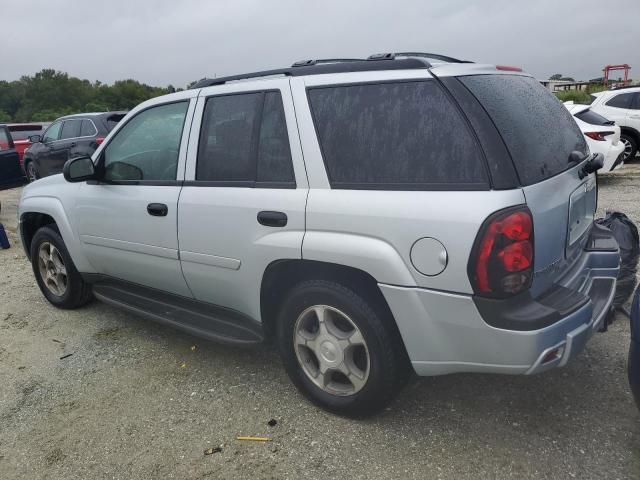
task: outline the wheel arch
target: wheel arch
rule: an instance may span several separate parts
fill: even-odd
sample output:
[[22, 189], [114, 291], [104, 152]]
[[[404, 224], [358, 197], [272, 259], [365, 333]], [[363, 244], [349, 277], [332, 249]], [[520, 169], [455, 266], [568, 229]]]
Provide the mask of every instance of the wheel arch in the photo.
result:
[[640, 147], [640, 132], [632, 127], [625, 126], [621, 126], [621, 134], [625, 134], [625, 133], [631, 136], [635, 139], [637, 146]]
[[29, 197], [22, 200], [19, 209], [19, 219], [20, 233], [23, 246], [28, 258], [30, 259], [31, 244], [34, 236], [38, 229], [48, 225], [56, 226], [78, 271], [85, 273], [94, 273], [95, 269], [90, 264], [82, 252], [80, 241], [76, 238], [61, 201], [55, 197]]
[[279, 309], [290, 290], [299, 283], [306, 280], [325, 280], [337, 282], [353, 290], [363, 296], [382, 312], [382, 317], [391, 323], [391, 327], [402, 343], [404, 352], [402, 353], [408, 358], [400, 332], [392, 313], [379, 287], [376, 279], [366, 271], [352, 267], [334, 263], [301, 259], [275, 260], [267, 266], [262, 278], [260, 294], [260, 305], [262, 322], [265, 338], [272, 339], [274, 334]]

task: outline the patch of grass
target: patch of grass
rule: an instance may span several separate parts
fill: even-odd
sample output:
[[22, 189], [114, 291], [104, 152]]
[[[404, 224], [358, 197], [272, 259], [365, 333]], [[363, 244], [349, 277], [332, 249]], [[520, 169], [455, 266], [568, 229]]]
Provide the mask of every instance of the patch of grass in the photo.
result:
[[584, 91], [574, 90], [568, 90], [570, 91], [555, 92], [555, 94], [560, 101], [564, 102], [568, 101], [572, 101], [575, 103], [581, 103], [586, 104], [591, 103], [592, 98], [588, 93]]

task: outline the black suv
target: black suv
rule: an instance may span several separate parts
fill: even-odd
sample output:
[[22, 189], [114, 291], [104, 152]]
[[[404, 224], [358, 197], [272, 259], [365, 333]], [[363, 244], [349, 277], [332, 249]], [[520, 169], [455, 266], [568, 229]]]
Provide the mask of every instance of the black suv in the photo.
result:
[[90, 156], [102, 142], [107, 135], [127, 113], [125, 112], [108, 112], [106, 113], [90, 113], [71, 115], [60, 118], [53, 122], [42, 135], [35, 135], [28, 137], [32, 144], [25, 152], [24, 161], [24, 168], [30, 182], [46, 176], [61, 173], [64, 165], [68, 159], [80, 156]]

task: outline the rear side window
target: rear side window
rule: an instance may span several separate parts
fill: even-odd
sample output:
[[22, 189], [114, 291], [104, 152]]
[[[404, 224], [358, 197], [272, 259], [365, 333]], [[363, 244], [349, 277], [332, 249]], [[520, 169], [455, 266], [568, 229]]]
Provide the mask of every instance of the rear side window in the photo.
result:
[[459, 78], [462, 82], [476, 97], [487, 111], [501, 134], [514, 162], [521, 182], [525, 185], [537, 183], [560, 173], [570, 167], [568, 161], [570, 153], [575, 150], [587, 155], [587, 146], [581, 131], [566, 108], [534, 78], [514, 75], [478, 75]]
[[632, 97], [633, 99], [633, 93], [626, 93], [617, 95], [605, 103], [608, 106], [627, 109], [631, 107]]
[[579, 119], [583, 121], [592, 125], [602, 126], [609, 125], [614, 125], [615, 122], [607, 119], [601, 115], [589, 109], [574, 115]]
[[80, 136], [81, 125], [82, 121], [80, 120], [66, 120], [63, 124], [60, 139], [76, 138]]
[[635, 93], [634, 96], [631, 107], [631, 109], [638, 110], [640, 110], [640, 93]]
[[404, 190], [462, 188], [467, 189], [488, 188], [484, 158], [460, 113], [434, 80], [314, 88], [307, 91], [326, 167], [332, 188], [362, 189], [379, 188]]
[[240, 186], [251, 186], [257, 182], [259, 187], [270, 183], [283, 183], [289, 185], [295, 185], [285, 117], [280, 93], [271, 91], [217, 96], [208, 99], [205, 107], [200, 135], [196, 173], [196, 180], [201, 181], [228, 182]]
[[85, 137], [89, 137], [93, 136], [97, 134], [97, 131], [92, 121], [90, 120], [85, 120], [87, 119], [83, 120], [82, 121], [80, 136]]

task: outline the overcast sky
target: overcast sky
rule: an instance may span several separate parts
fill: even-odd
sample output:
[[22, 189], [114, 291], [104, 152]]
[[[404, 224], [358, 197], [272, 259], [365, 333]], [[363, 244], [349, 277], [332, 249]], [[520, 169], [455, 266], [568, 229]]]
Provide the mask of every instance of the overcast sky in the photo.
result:
[[83, 0], [0, 0], [4, 45], [0, 68], [0, 79], [12, 80], [48, 67], [65, 71], [75, 76], [110, 83], [119, 79], [132, 78], [157, 86], [183, 86], [195, 79], [287, 66], [297, 60], [314, 58], [367, 56], [372, 53], [395, 51], [418, 51], [435, 52], [479, 62], [518, 65], [543, 80], [556, 72], [582, 80], [597, 77], [605, 64], [629, 63], [632, 77], [640, 78], [640, 0], [617, 3], [600, 0], [569, 1], [565, 0], [430, 0]]

